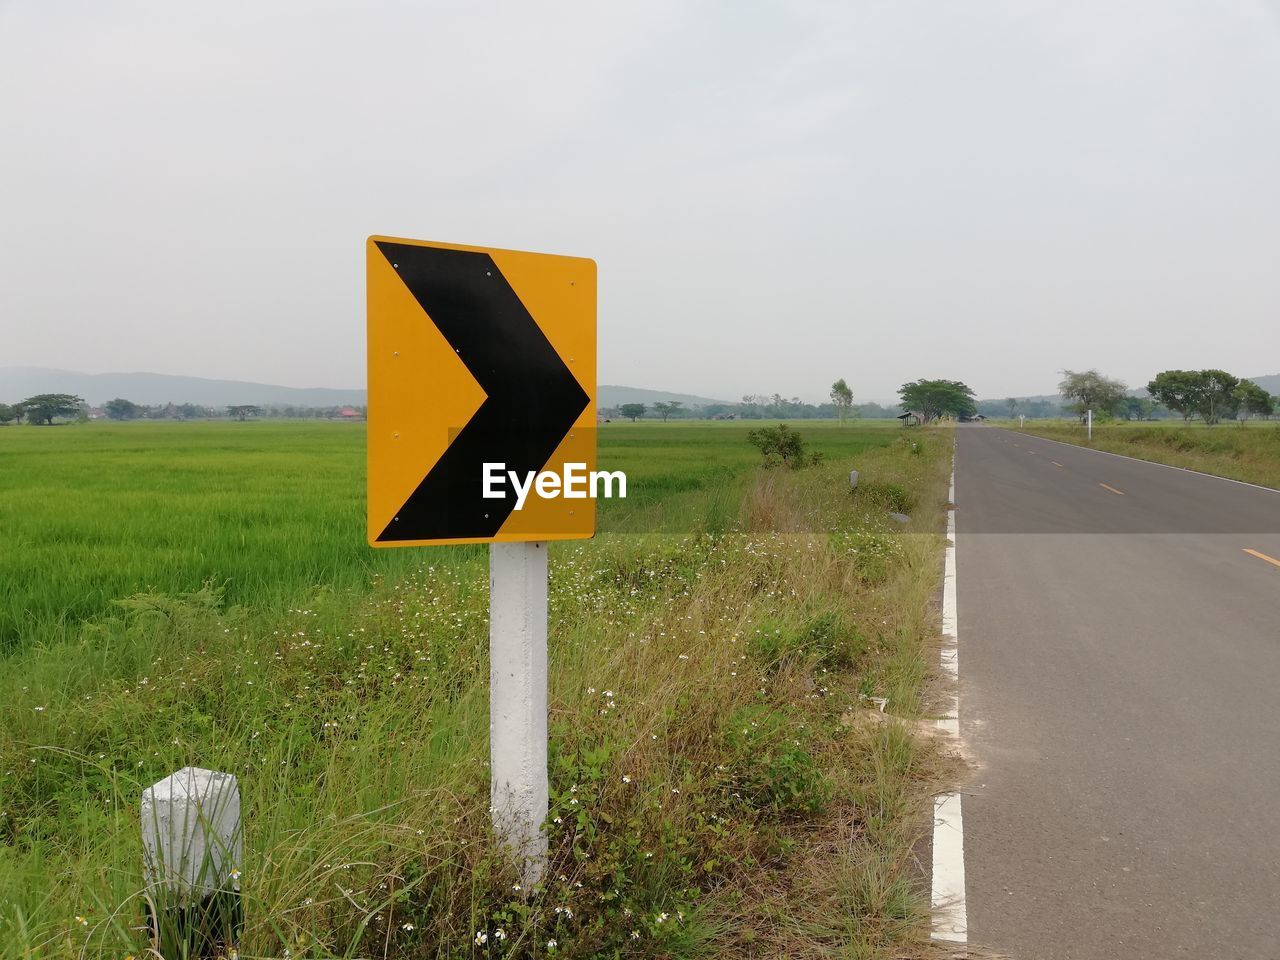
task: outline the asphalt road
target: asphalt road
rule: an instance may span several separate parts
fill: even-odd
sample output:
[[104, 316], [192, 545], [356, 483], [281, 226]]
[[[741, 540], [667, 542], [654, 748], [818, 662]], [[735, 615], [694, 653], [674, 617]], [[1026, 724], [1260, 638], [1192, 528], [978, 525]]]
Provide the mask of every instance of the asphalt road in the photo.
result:
[[1275, 960], [1280, 948], [1280, 494], [983, 426], [958, 429], [955, 488], [961, 733], [974, 767], [963, 800], [969, 941], [1022, 960], [1117, 960], [1180, 957]]

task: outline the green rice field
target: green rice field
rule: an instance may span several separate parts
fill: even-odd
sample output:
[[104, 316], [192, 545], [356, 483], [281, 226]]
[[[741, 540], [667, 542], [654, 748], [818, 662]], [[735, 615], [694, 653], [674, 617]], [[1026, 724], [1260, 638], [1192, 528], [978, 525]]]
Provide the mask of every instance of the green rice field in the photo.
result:
[[[371, 550], [364, 541], [364, 424], [297, 422], [124, 423], [0, 428], [0, 649], [13, 649], [75, 632], [82, 620], [107, 611], [114, 600], [145, 590], [180, 593], [215, 583], [232, 602], [280, 605], [297, 592], [323, 585], [337, 589], [360, 587], [374, 575], [406, 570], [421, 560], [421, 550]], [[758, 454], [744, 439], [749, 423], [616, 423], [599, 430], [600, 468], [626, 470], [631, 486], [627, 501], [601, 501], [601, 528], [684, 532], [703, 520], [705, 491], [735, 501]], [[815, 449], [840, 458], [892, 441], [898, 434], [880, 425], [840, 429], [826, 422], [803, 428]]]

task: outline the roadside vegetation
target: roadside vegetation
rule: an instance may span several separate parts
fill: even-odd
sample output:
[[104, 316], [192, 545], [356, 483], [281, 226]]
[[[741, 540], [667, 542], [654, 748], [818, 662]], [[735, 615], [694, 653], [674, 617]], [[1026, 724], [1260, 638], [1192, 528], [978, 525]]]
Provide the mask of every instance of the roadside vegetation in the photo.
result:
[[1233, 424], [1207, 425], [1201, 422], [1185, 423], [1180, 421], [1095, 423], [1091, 442], [1083, 425], [1058, 421], [1027, 421], [1022, 432], [1143, 459], [1280, 489], [1280, 423], [1255, 420]]
[[948, 431], [830, 423], [803, 425], [804, 450], [824, 455], [804, 471], [765, 466], [741, 424], [614, 424], [600, 434], [601, 467], [627, 470], [633, 497], [602, 505], [600, 537], [551, 547], [551, 867], [541, 888], [522, 891], [488, 835], [487, 564], [483, 547], [372, 551], [362, 544], [363, 432], [357, 424], [90, 425], [76, 431], [9, 431], [4, 443], [0, 615], [0, 955], [17, 959], [144, 956], [139, 803], [142, 788], [188, 763], [238, 775], [246, 820], [242, 957], [905, 957], [927, 949], [927, 896], [912, 848], [929, 825], [927, 800], [948, 762], [915, 724], [928, 711], [928, 668], [951, 445]]

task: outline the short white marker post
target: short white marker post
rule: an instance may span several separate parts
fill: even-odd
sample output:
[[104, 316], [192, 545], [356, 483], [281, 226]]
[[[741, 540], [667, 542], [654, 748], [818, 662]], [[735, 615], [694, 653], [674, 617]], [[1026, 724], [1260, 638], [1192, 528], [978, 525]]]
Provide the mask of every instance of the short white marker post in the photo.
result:
[[548, 843], [542, 827], [549, 810], [547, 656], [548, 574], [547, 550], [545, 542], [496, 543], [490, 544], [490, 676], [491, 804], [494, 828], [516, 857], [524, 884], [529, 888], [539, 881], [545, 869]]
[[856, 488], [859, 480], [859, 470], [851, 470], [849, 473], [849, 480], [851, 489]]
[[1087, 439], [1091, 440], [1092, 434], [1092, 428], [1093, 418], [1092, 411], [1090, 408], [1087, 412]]
[[163, 956], [206, 957], [235, 944], [244, 923], [239, 881], [243, 844], [240, 814], [240, 797], [236, 778], [232, 774], [187, 766], [145, 789], [141, 801], [141, 824], [148, 909], [156, 948]]

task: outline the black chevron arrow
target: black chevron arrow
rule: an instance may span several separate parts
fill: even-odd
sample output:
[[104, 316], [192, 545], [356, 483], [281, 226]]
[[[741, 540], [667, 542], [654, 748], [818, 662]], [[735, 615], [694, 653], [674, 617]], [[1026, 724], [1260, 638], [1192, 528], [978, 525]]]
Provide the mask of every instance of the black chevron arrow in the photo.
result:
[[505, 499], [482, 499], [482, 464], [501, 461], [522, 477], [543, 468], [590, 400], [489, 255], [484, 253], [376, 241], [378, 247], [425, 312], [460, 358], [488, 396], [377, 538], [379, 542], [414, 540], [487, 538], [494, 536], [516, 506], [510, 483], [504, 483]]

